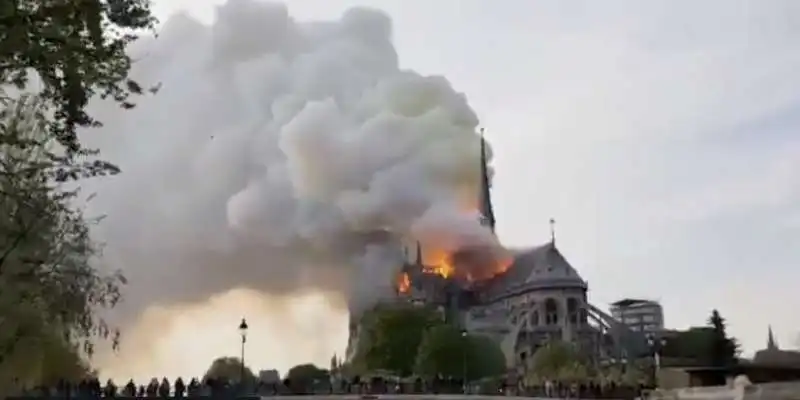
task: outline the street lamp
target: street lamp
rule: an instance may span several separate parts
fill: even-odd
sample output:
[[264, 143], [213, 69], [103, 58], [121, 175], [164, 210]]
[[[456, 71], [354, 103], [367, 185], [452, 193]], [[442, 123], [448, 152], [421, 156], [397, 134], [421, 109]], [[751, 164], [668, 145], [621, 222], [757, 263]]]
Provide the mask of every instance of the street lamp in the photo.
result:
[[654, 366], [653, 373], [653, 386], [658, 387], [657, 383], [661, 360], [660, 359], [660, 352], [662, 348], [666, 345], [666, 339], [662, 338], [656, 338], [652, 333], [647, 336], [647, 342], [653, 357]]
[[462, 329], [461, 331], [463, 356], [462, 363], [462, 370], [463, 394], [467, 395], [467, 353], [468, 349], [467, 336], [467, 331]]
[[248, 327], [246, 320], [243, 317], [238, 327], [241, 337], [241, 353], [240, 380], [240, 384], [244, 384], [245, 370], [245, 348], [246, 338]]

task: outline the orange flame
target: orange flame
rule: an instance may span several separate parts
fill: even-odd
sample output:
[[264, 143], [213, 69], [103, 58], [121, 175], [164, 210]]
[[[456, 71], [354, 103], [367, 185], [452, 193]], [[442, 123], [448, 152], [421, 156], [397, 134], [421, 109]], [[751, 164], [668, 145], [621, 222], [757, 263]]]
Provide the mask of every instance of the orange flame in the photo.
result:
[[441, 275], [442, 277], [447, 278], [453, 275], [455, 271], [455, 267], [452, 260], [451, 255], [443, 251], [437, 251], [425, 255], [425, 265], [423, 272]]
[[511, 265], [513, 261], [513, 257], [507, 256], [509, 257], [505, 257], [498, 259], [494, 267], [493, 271], [494, 275], [502, 274], [502, 273], [506, 272]]
[[410, 289], [410, 279], [407, 273], [402, 273], [398, 276], [397, 283], [397, 288], [400, 293], [408, 293]]

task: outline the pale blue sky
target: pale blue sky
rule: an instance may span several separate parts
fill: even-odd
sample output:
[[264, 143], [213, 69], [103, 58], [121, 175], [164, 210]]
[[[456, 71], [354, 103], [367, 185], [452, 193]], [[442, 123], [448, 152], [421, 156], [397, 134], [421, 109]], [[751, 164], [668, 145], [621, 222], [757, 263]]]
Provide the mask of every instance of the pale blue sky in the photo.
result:
[[[800, 75], [800, 1], [754, 0], [655, 1], [413, 0], [288, 0], [290, 13], [300, 20], [337, 18], [348, 6], [365, 5], [382, 9], [393, 17], [396, 47], [403, 67], [427, 74], [442, 74], [468, 96], [494, 146], [496, 174], [494, 196], [501, 238], [509, 245], [535, 245], [547, 240], [549, 217], [557, 218], [558, 246], [590, 283], [591, 301], [602, 307], [623, 296], [651, 297], [663, 301], [668, 326], [678, 328], [704, 323], [712, 308], [718, 308], [749, 353], [764, 346], [768, 324], [772, 324], [781, 346], [794, 347], [800, 327], [800, 295], [796, 294], [800, 277]], [[163, 18], [181, 8], [204, 20], [212, 19], [214, 0], [155, 0], [157, 14]]]

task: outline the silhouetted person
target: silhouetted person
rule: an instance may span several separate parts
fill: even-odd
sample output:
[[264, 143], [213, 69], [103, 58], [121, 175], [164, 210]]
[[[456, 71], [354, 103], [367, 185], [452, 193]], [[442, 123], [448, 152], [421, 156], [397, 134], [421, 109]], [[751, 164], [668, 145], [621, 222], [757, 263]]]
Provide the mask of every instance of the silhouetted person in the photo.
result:
[[201, 396], [200, 389], [200, 384], [197, 378], [192, 378], [188, 386], [188, 396], [191, 397]]
[[67, 382], [67, 381], [63, 379], [59, 379], [56, 384], [56, 390], [57, 396], [64, 396], [69, 397], [71, 393], [68, 393]]
[[113, 381], [110, 378], [106, 383], [105, 388], [104, 386], [103, 393], [104, 397], [116, 397], [117, 392], [117, 388]]
[[163, 377], [160, 384], [158, 388], [158, 393], [161, 398], [168, 397], [170, 396], [171, 388], [170, 384], [167, 378]]
[[80, 396], [86, 396], [88, 392], [88, 383], [86, 379], [83, 379], [78, 382], [76, 391], [79, 397]]
[[158, 391], [159, 383], [157, 379], [156, 378], [152, 378], [148, 385], [146, 389], [146, 393], [147, 397], [155, 397], [158, 395]]
[[123, 390], [123, 395], [128, 397], [132, 397], [136, 396], [136, 386], [133, 380], [131, 378], [125, 386]]
[[184, 397], [184, 392], [185, 394], [186, 387], [181, 377], [178, 377], [175, 382], [174, 385], [174, 396], [177, 397]]
[[205, 386], [207, 386], [208, 390], [212, 396], [214, 396], [218, 395], [219, 391], [219, 383], [217, 379], [211, 378], [207, 378], [205, 381]]
[[137, 393], [137, 397], [145, 397], [146, 395], [146, 389], [144, 385], [139, 385]]

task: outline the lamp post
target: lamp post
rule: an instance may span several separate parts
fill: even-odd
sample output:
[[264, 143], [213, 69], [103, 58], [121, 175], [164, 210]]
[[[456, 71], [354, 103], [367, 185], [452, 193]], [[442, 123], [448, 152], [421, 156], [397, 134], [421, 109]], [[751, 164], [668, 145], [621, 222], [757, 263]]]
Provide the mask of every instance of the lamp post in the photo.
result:
[[240, 381], [240, 385], [244, 385], [245, 371], [245, 348], [246, 338], [248, 327], [246, 320], [243, 317], [238, 327], [241, 337], [241, 352]]
[[658, 339], [655, 335], [651, 334], [647, 336], [647, 342], [653, 357], [654, 366], [653, 371], [653, 383], [654, 387], [658, 387], [657, 383], [661, 360], [660, 359], [660, 352], [662, 348], [666, 345], [666, 341], [663, 337]]
[[462, 329], [461, 333], [462, 341], [462, 346], [463, 346], [462, 350], [463, 354], [462, 365], [462, 370], [463, 394], [467, 395], [467, 353], [468, 349], [467, 336], [467, 330]]

